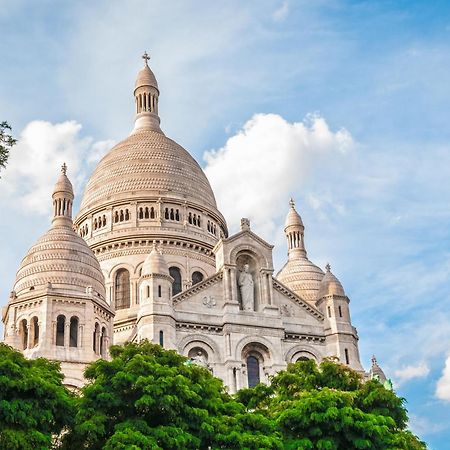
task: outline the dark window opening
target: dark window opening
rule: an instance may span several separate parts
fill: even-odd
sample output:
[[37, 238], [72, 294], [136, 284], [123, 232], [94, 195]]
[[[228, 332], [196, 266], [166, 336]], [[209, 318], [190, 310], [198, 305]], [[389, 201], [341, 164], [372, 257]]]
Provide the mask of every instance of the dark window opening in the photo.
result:
[[182, 290], [182, 282], [180, 269], [176, 267], [170, 267], [169, 270], [170, 276], [174, 279], [173, 286], [173, 295], [175, 295], [181, 292]]

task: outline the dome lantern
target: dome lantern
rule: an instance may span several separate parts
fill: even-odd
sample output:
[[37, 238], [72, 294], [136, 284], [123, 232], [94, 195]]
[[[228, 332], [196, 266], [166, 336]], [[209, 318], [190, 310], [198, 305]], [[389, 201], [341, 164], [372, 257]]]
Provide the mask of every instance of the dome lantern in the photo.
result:
[[144, 66], [139, 72], [135, 84], [134, 94], [136, 109], [136, 114], [134, 132], [143, 129], [152, 130], [162, 133], [160, 126], [160, 119], [158, 115], [158, 110], [159, 92], [157, 80], [154, 74], [148, 65], [148, 61], [150, 58], [146, 52], [144, 52], [143, 58], [145, 62]]
[[63, 225], [71, 227], [72, 225], [72, 208], [74, 196], [72, 185], [66, 174], [67, 172], [67, 167], [65, 163], [61, 166], [61, 174], [55, 185], [52, 197], [53, 201], [53, 216], [52, 225]]
[[291, 198], [289, 203], [290, 207], [286, 220], [284, 229], [287, 240], [288, 246], [288, 254], [289, 258], [298, 256], [305, 257], [307, 255], [304, 244], [304, 226], [301, 218], [295, 208], [295, 201]]

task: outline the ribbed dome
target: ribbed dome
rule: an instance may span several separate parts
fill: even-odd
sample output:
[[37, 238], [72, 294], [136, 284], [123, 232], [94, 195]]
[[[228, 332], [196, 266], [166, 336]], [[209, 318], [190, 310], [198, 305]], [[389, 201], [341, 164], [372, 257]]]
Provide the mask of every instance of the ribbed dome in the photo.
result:
[[142, 267], [142, 275], [159, 274], [165, 275], [169, 275], [169, 271], [168, 266], [162, 253], [158, 251], [155, 243], [152, 250], [145, 260]]
[[158, 84], [155, 75], [147, 65], [145, 65], [144, 68], [139, 71], [135, 84], [135, 89], [136, 89], [143, 86], [150, 86], [154, 87], [158, 90]]
[[303, 299], [312, 302], [316, 300], [321, 281], [324, 276], [323, 271], [305, 257], [299, 257], [295, 259], [290, 259], [278, 273], [276, 278]]
[[17, 295], [30, 290], [30, 288], [37, 289], [45, 287], [50, 283], [55, 290], [86, 293], [86, 289], [89, 285], [104, 299], [105, 295], [104, 278], [98, 262], [93, 253], [82, 238], [77, 235], [69, 226], [54, 226], [48, 231], [32, 246], [23, 259], [17, 274], [14, 289]]
[[81, 204], [79, 216], [90, 208], [106, 205], [113, 196], [116, 201], [123, 198], [132, 198], [141, 194], [177, 198], [189, 201], [212, 208], [217, 209], [215, 198], [209, 182], [199, 165], [186, 150], [160, 132], [146, 129], [141, 129], [133, 133], [117, 145], [100, 161], [87, 184]]
[[327, 265], [327, 271], [320, 284], [319, 290], [317, 295], [317, 299], [319, 299], [329, 295], [345, 296], [345, 292], [342, 285], [335, 275], [331, 271], [330, 265]]

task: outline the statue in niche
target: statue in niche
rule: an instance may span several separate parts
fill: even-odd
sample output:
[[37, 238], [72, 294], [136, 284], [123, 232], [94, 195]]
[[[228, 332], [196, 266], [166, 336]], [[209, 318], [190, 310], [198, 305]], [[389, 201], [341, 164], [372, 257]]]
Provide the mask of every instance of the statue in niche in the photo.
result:
[[207, 358], [203, 351], [199, 350], [190, 358], [193, 364], [203, 367], [208, 368]]
[[254, 283], [253, 278], [249, 270], [249, 265], [245, 264], [239, 276], [238, 283], [240, 290], [242, 302], [242, 309], [245, 311], [254, 311]]

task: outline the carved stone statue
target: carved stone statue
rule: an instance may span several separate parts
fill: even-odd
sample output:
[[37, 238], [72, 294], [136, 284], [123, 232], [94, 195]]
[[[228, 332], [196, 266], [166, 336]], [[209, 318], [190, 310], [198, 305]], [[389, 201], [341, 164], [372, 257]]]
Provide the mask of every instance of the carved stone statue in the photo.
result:
[[242, 307], [244, 311], [254, 311], [254, 282], [251, 274], [249, 271], [249, 265], [245, 263], [243, 270], [239, 275], [238, 284], [240, 288], [241, 297], [242, 301]]
[[201, 350], [197, 351], [195, 355], [194, 355], [190, 358], [193, 363], [199, 366], [208, 368], [207, 360], [206, 356]]

